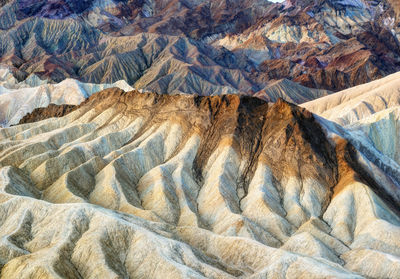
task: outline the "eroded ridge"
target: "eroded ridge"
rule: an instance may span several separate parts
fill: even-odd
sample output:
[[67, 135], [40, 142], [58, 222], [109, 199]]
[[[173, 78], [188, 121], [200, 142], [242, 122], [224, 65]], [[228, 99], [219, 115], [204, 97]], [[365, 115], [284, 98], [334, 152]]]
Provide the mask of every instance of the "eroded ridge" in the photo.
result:
[[205, 97], [176, 95], [172, 96], [109, 89], [95, 94], [73, 111], [61, 118], [53, 118], [0, 130], [0, 204], [1, 214], [0, 233], [2, 237], [0, 260], [3, 278], [138, 278], [230, 278], [234, 277], [271, 278], [346, 278], [379, 277], [396, 278], [400, 276], [400, 219], [397, 211], [400, 199], [398, 187], [379, 170], [372, 176], [360, 161], [362, 157], [344, 138], [327, 138], [327, 132], [309, 111], [280, 100], [273, 105], [255, 98], [232, 95]]

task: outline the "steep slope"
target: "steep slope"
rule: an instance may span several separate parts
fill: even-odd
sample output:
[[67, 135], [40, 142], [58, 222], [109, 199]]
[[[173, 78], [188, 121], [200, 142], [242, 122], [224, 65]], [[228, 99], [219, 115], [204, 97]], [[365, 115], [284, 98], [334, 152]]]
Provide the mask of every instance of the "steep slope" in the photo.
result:
[[220, 0], [189, 1], [185, 0], [143, 1], [121, 0], [56, 1], [9, 0], [0, 7], [0, 63], [10, 66], [15, 77], [21, 81], [32, 74], [58, 83], [68, 77], [91, 83], [112, 83], [123, 79], [136, 88], [151, 90], [160, 93], [182, 92], [209, 95], [221, 92], [234, 93], [238, 91], [256, 93], [275, 80], [288, 79], [307, 87], [338, 91], [400, 71], [400, 24], [396, 1], [334, 1], [330, 0], [306, 1], [287, 1], [283, 3], [273, 3], [261, 0], [232, 1]]
[[400, 146], [398, 140], [398, 136], [400, 133], [400, 121], [399, 117], [400, 101], [400, 73], [396, 73], [385, 78], [346, 90], [317, 100], [302, 104], [302, 106], [315, 113], [339, 124], [343, 127], [332, 124], [328, 125], [335, 126], [335, 130], [344, 137], [348, 139], [370, 159], [395, 177], [400, 177]]
[[[0, 88], [0, 126], [8, 126], [18, 124], [21, 118], [28, 113], [32, 112], [35, 108], [46, 107], [50, 104], [62, 105], [63, 104], [78, 105], [93, 93], [100, 91], [106, 88], [117, 87], [127, 90], [133, 89], [125, 82], [121, 81], [111, 84], [97, 84], [83, 83], [76, 80], [68, 79], [56, 84], [52, 84], [32, 78], [28, 81], [17, 83], [12, 79], [8, 79], [9, 75], [4, 75], [3, 84]], [[33, 87], [28, 86], [36, 80], [41, 81], [35, 83], [43, 84]]]
[[399, 72], [382, 79], [351, 88], [301, 105], [311, 111], [323, 117], [336, 122], [342, 125], [348, 125], [368, 117], [378, 112], [395, 107], [400, 106], [400, 72]]
[[42, 80], [37, 76], [33, 74], [28, 76], [27, 78], [22, 81], [17, 80], [12, 73], [12, 72], [9, 67], [8, 67], [4, 65], [0, 65], [0, 92], [5, 92], [9, 90], [10, 89], [17, 89], [38, 86], [44, 84], [48, 83], [47, 82], [46, 80]]
[[[58, 84], [49, 85], [47, 80], [42, 80], [33, 74], [28, 76], [25, 80], [19, 82], [13, 77], [11, 68], [2, 68], [0, 75], [0, 105], [2, 109], [0, 113], [0, 124], [5, 125], [17, 124], [23, 116], [37, 107], [45, 107], [50, 103], [59, 104], [78, 104], [91, 94], [106, 88], [115, 86], [127, 90], [132, 89], [127, 83], [132, 84], [136, 88], [143, 88], [148, 91], [170, 94], [188, 93], [202, 95], [243, 94], [252, 94], [256, 92], [265, 99], [275, 101], [280, 97], [288, 101], [297, 103], [309, 101], [329, 93], [324, 90], [315, 90], [299, 86], [289, 81], [282, 81], [278, 83], [254, 83], [248, 78], [249, 74], [246, 70], [249, 66], [245, 57], [236, 56], [226, 50], [213, 48], [201, 43], [184, 38], [151, 34], [142, 34], [138, 36], [108, 39], [92, 50], [90, 54], [84, 53], [80, 56], [72, 53], [60, 54], [55, 61], [43, 64], [41, 60], [29, 60], [30, 67], [37, 70], [43, 69], [41, 78], [60, 80]], [[86, 82], [69, 79], [64, 80], [65, 76], [59, 71], [60, 67], [68, 66], [72, 64], [81, 64], [81, 70], [73, 76]], [[297, 89], [287, 90], [290, 86]], [[115, 81], [122, 77], [124, 81]], [[103, 84], [96, 85], [97, 80]]]
[[284, 8], [280, 7], [271, 10], [269, 14], [241, 33], [229, 34], [218, 39], [212, 44], [226, 47], [234, 52], [245, 53], [254, 61], [259, 64], [259, 71], [252, 77], [256, 80], [264, 80], [289, 78], [305, 86], [316, 88], [323, 88], [335, 91], [341, 90], [377, 79], [400, 70], [399, 65], [399, 46], [400, 30], [396, 16], [391, 5], [386, 1], [302, 1], [294, 0], [285, 2]]
[[[171, 94], [180, 92], [205, 95], [257, 91], [260, 85], [248, 79], [250, 67], [246, 57], [235, 55], [224, 48], [215, 48], [203, 43], [183, 37], [144, 33], [135, 36], [115, 37], [103, 37], [96, 41], [96, 46], [86, 50], [77, 50], [65, 45], [60, 42], [56, 55], [47, 55], [46, 49], [39, 55], [35, 53], [25, 57], [24, 62], [13, 68], [17, 76], [24, 80], [26, 73], [36, 72], [41, 78], [59, 82], [70, 77], [86, 82], [95, 83], [112, 83], [123, 80], [137, 88]], [[35, 41], [30, 40], [25, 46], [28, 50], [37, 49]], [[14, 56], [15, 49], [11, 48], [10, 51], [2, 54], [4, 64], [7, 56]], [[56, 26], [46, 25], [44, 29], [54, 29], [61, 23], [55, 22]], [[57, 32], [56, 35], [67, 34], [71, 31], [66, 30]], [[72, 38], [60, 38], [60, 40], [77, 41]], [[31, 35], [35, 34], [35, 31], [29, 31]]]
[[356, 122], [346, 128], [354, 134], [358, 134], [359, 138], [363, 137], [369, 139], [377, 150], [386, 155], [397, 163], [400, 171], [400, 143], [399, 139], [400, 131], [400, 106], [387, 109], [374, 114], [371, 116]]
[[317, 89], [308, 88], [289, 80], [285, 79], [272, 82], [264, 88], [252, 96], [271, 102], [276, 102], [280, 98], [289, 102], [297, 104], [301, 104], [311, 100], [317, 99], [328, 95], [333, 93], [327, 90]]
[[50, 104], [46, 107], [38, 108], [36, 108], [31, 112], [27, 114], [22, 118], [20, 120], [18, 124], [23, 124], [36, 122], [50, 118], [59, 117], [60, 117], [64, 116], [73, 111], [79, 106], [75, 105], [64, 105], [66, 104], [58, 105], [54, 104]]
[[147, 1], [111, 0], [105, 1], [91, 0], [79, 1], [75, 0], [67, 1], [54, 0], [50, 1], [24, 0], [20, 1], [10, 1], [9, 5], [18, 10], [19, 18], [33, 17], [47, 19], [68, 19], [80, 16], [88, 23], [105, 32], [129, 35], [145, 32], [159, 33], [171, 35], [183, 35], [194, 38], [201, 38], [211, 33], [228, 31], [235, 32], [251, 25], [257, 18], [261, 16], [272, 3], [267, 1], [259, 0], [244, 1], [208, 0], [187, 1], [175, 0]]
[[374, 167], [344, 139], [337, 136], [328, 138], [326, 123], [317, 120], [310, 112], [280, 100], [273, 106], [257, 98], [231, 95], [206, 97], [176, 95], [172, 96], [107, 89], [93, 95], [75, 110], [64, 117], [0, 129], [0, 193], [3, 216], [0, 233], [4, 241], [2, 259], [3, 266], [1, 275], [8, 278], [68, 277], [79, 278], [111, 277], [230, 278], [236, 277], [259, 278], [297, 278], [301, 276], [309, 278], [397, 278], [400, 274], [399, 212], [400, 188], [376, 167], [372, 177], [365, 164]]

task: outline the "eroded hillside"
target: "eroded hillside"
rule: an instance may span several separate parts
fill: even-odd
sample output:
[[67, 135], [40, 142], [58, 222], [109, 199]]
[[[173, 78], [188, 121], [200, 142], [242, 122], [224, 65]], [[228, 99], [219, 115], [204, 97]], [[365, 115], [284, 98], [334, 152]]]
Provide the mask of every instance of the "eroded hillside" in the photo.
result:
[[338, 91], [386, 76], [400, 70], [400, 31], [397, 1], [390, 0], [363, 1], [359, 0], [349, 1], [318, 0], [314, 1], [288, 0], [281, 4], [258, 0], [235, 1], [217, 0], [186, 1], [180, 0], [146, 1], [132, 0], [86, 1], [51, 1], [12, 0], [0, 2], [0, 62], [11, 67], [14, 75], [21, 80], [34, 73], [42, 79], [59, 82], [67, 78], [72, 78], [91, 83], [113, 83], [119, 80], [125, 80], [133, 87], [163, 94], [177, 92], [205, 95], [237, 92], [255, 94], [277, 80], [288, 79], [307, 87]]
[[177, 95], [173, 96], [108, 89], [92, 96], [67, 116], [0, 129], [0, 172], [2, 223], [0, 231], [3, 241], [0, 257], [3, 266], [1, 275], [5, 278], [69, 277], [74, 278], [118, 277], [229, 278], [241, 276], [255, 278], [296, 278], [300, 275], [309, 278], [346, 278], [379, 277], [397, 278], [400, 274], [400, 248], [399, 187], [376, 166], [372, 177], [362, 154], [341, 137], [329, 135], [325, 126], [308, 111], [281, 100], [272, 105], [256, 98], [230, 95], [206, 97]]

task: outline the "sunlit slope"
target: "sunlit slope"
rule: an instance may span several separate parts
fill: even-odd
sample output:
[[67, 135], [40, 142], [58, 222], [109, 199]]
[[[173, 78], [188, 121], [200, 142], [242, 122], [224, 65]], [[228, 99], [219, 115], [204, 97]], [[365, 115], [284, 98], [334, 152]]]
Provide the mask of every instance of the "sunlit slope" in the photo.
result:
[[399, 113], [400, 107], [400, 73], [397, 73], [382, 79], [337, 93], [303, 104], [304, 107], [321, 116], [337, 123], [345, 127], [350, 134], [350, 137], [356, 140], [367, 148], [373, 150], [370, 152], [378, 152], [394, 161], [388, 164], [400, 170], [400, 147], [399, 143], [400, 127]]
[[57, 84], [52, 84], [37, 78], [32, 78], [27, 81], [19, 82], [15, 81], [8, 75], [4, 74], [0, 80], [1, 83], [0, 88], [0, 125], [7, 126], [18, 124], [20, 119], [37, 108], [46, 107], [50, 104], [55, 104], [59, 105], [63, 104], [78, 105], [92, 94], [107, 88], [116, 87], [126, 90], [133, 89], [124, 81], [119, 81], [113, 84], [96, 84], [84, 83], [71, 79], [67, 79]]
[[149, 278], [230, 278], [243, 276], [253, 278], [295, 278], [302, 276], [309, 278], [396, 278], [400, 276], [400, 218], [396, 209], [400, 203], [400, 192], [381, 170], [376, 170], [382, 179], [378, 181], [366, 171], [360, 154], [345, 140], [339, 137], [327, 138], [325, 130], [310, 112], [280, 100], [273, 106], [255, 98], [228, 95], [210, 97], [172, 96], [109, 89], [93, 95], [76, 110], [65, 116], [0, 130], [0, 173], [2, 222], [0, 232], [3, 240], [1, 260], [4, 265], [1, 273], [4, 278], [56, 278], [60, 277], [83, 278], [145, 277]]

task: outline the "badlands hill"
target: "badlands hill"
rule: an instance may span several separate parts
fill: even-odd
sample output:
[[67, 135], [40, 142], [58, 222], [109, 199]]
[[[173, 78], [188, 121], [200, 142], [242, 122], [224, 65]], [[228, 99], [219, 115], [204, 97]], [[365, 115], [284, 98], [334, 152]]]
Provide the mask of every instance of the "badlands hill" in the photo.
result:
[[232, 95], [207, 97], [128, 92], [117, 89], [108, 89], [95, 94], [66, 116], [0, 129], [0, 206], [2, 213], [0, 229], [2, 278], [232, 278], [398, 278], [400, 274], [400, 225], [399, 210], [400, 200], [399, 181], [391, 178], [371, 162], [348, 141], [329, 130], [329, 124], [304, 109], [280, 100], [273, 105], [256, 98]]
[[36, 76], [31, 76], [26, 80], [19, 82], [15, 79], [7, 68], [0, 68], [0, 126], [8, 126], [18, 124], [23, 117], [37, 108], [41, 108], [46, 107], [50, 104], [63, 105], [78, 105], [92, 94], [107, 88], [117, 87], [126, 90], [133, 90], [125, 81], [119, 81], [113, 84], [96, 84], [84, 83], [71, 79], [67, 79], [57, 84], [52, 84], [45, 81], [41, 80]]
[[223, 93], [257, 93], [275, 80], [288, 79], [307, 87], [338, 91], [400, 71], [400, 27], [398, 1], [389, 0], [361, 1], [318, 0], [314, 1], [298, 0], [288, 0], [283, 3], [273, 3], [262, 0], [189, 0], [111, 0], [59, 1], [7, 0], [0, 2], [0, 63], [10, 66], [15, 77], [22, 80], [34, 73], [44, 80], [59, 82], [67, 78], [71, 78], [90, 83], [113, 83], [123, 79], [135, 88], [161, 93], [180, 92], [203, 95]]
[[335, 122], [345, 127], [347, 131], [351, 133], [351, 138], [357, 138], [358, 142], [364, 142], [364, 146], [373, 146], [380, 153], [389, 157], [393, 161], [389, 164], [400, 170], [400, 143], [399, 139], [400, 131], [400, 73], [396, 73], [385, 78], [359, 86], [313, 101], [303, 104], [302, 106], [315, 113], [325, 118]]
[[302, 106], [311, 111], [323, 117], [345, 126], [367, 118], [370, 116], [387, 109], [398, 107], [400, 106], [400, 72], [381, 79], [355, 87], [303, 104]]
[[[5, 127], [17, 124], [26, 115], [38, 108], [45, 108], [51, 103], [53, 109], [46, 113], [44, 109], [35, 112], [35, 116], [29, 116], [30, 121], [36, 121], [40, 119], [44, 119], [51, 115], [61, 115], [66, 112], [64, 109], [59, 110], [58, 106], [68, 105], [63, 107], [66, 108], [78, 105], [95, 92], [108, 88], [116, 87], [128, 91], [133, 89], [124, 81], [118, 81], [112, 84], [99, 84], [85, 83], [71, 79], [64, 80], [59, 83], [49, 83], [48, 81], [39, 79], [36, 75], [31, 75], [25, 80], [20, 82], [16, 80], [7, 67], [0, 68], [0, 125]], [[254, 95], [269, 102], [275, 102], [280, 98], [298, 104], [313, 100], [331, 93], [330, 91], [324, 90], [307, 88], [289, 80], [280, 80], [271, 83]], [[206, 92], [211, 91], [213, 95], [224, 94], [228, 92], [239, 93], [231, 87], [227, 87], [227, 91], [218, 91], [216, 86], [212, 86], [209, 88], [200, 87], [195, 90], [201, 92]], [[183, 86], [188, 86], [190, 81], [178, 80], [182, 77], [173, 77]], [[182, 90], [172, 90], [169, 94], [180, 94]], [[159, 85], [154, 85], [154, 88], [160, 89]], [[24, 123], [29, 120], [23, 120]]]
[[320, 89], [314, 89], [303, 86], [287, 79], [282, 79], [284, 80], [273, 81], [264, 88], [252, 96], [254, 96], [269, 102], [277, 102], [279, 98], [291, 103], [300, 104], [316, 99], [326, 96], [332, 93], [331, 91]]

